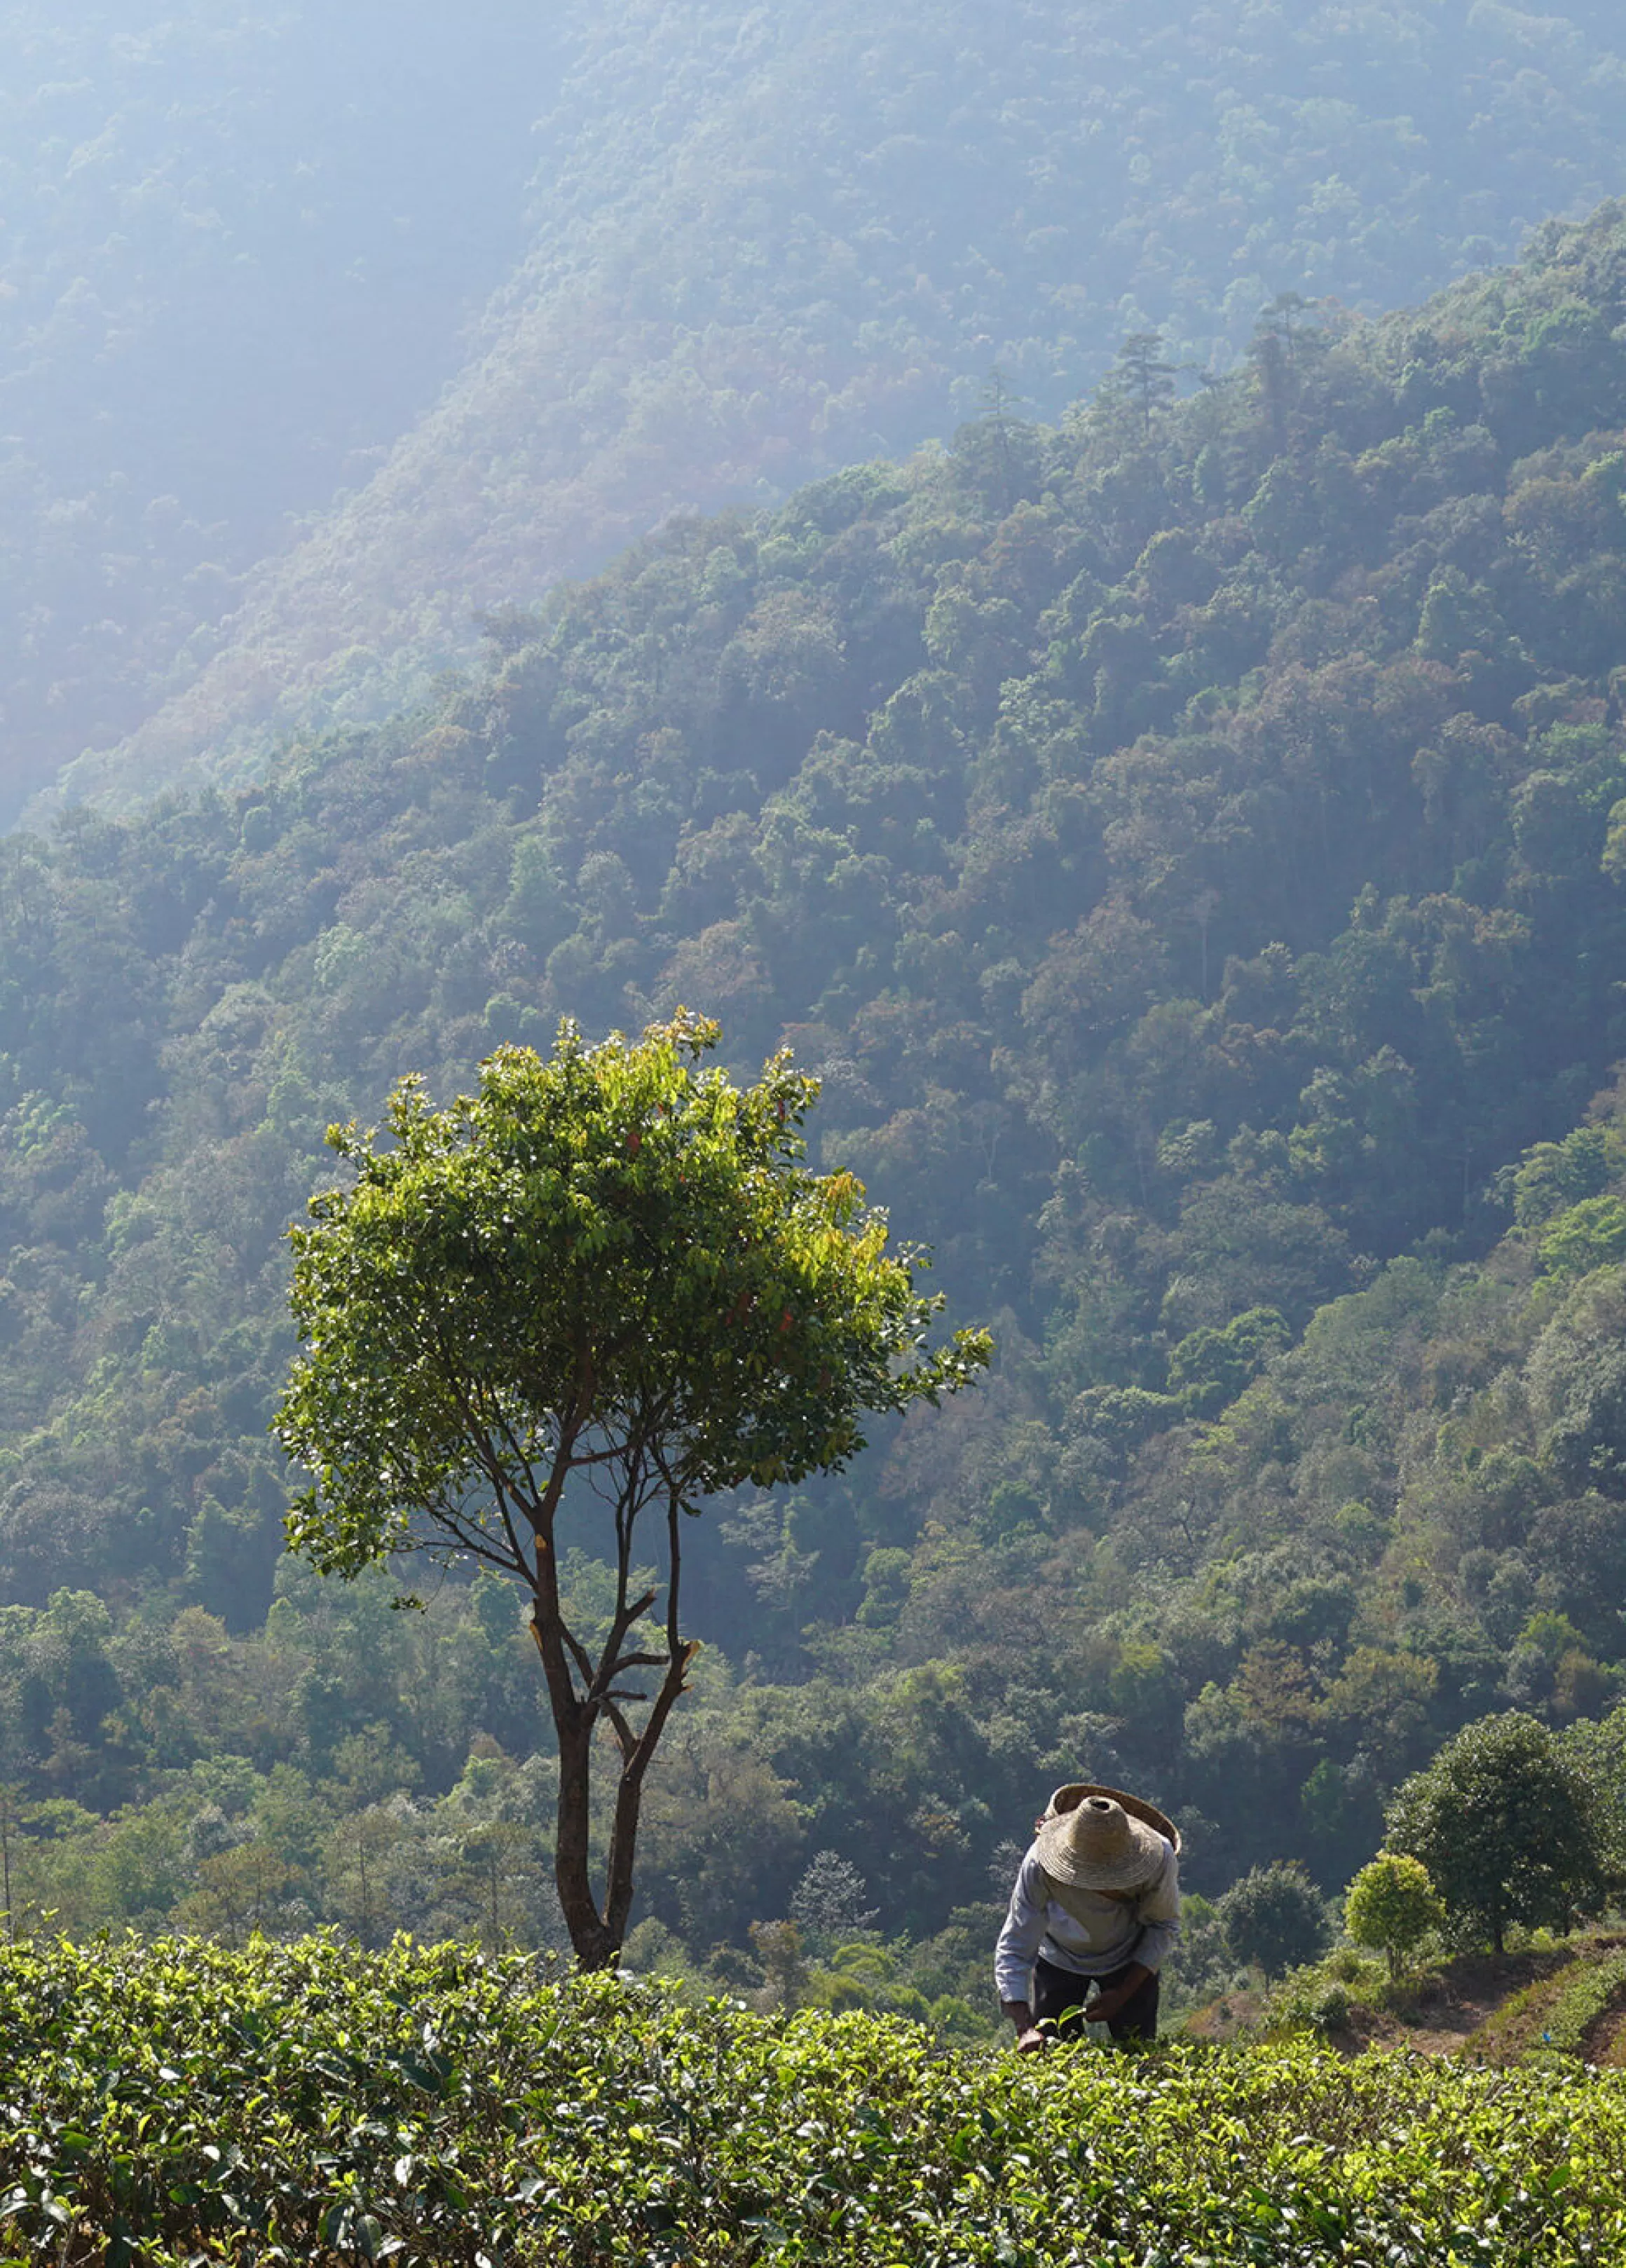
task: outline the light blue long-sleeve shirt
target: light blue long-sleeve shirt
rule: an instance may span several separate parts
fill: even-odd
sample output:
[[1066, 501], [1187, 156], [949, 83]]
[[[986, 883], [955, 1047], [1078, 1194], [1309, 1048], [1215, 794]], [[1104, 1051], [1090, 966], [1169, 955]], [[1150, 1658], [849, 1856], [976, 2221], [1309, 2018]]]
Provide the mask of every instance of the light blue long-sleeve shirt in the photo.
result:
[[1030, 2000], [1033, 1963], [1037, 1955], [1058, 1969], [1085, 1976], [1105, 1975], [1134, 1961], [1155, 1971], [1181, 1936], [1177, 1855], [1166, 1838], [1161, 1838], [1165, 1856], [1161, 1867], [1150, 1881], [1119, 1897], [1052, 1882], [1041, 1862], [1036, 1844], [1029, 1849], [1019, 1867], [995, 1955], [996, 1984], [1002, 2004]]

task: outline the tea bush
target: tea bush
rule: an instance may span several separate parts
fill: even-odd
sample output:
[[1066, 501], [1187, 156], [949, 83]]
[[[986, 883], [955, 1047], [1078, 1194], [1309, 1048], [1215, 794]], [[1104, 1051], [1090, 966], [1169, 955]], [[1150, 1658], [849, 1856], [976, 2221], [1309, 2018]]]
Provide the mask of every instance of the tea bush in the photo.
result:
[[1306, 2041], [1225, 2051], [1166, 2047], [1134, 2058], [1089, 2049], [1042, 2059], [938, 2048], [918, 2025], [866, 2014], [762, 2019], [724, 2000], [688, 2007], [661, 1986], [612, 1977], [562, 1980], [526, 1960], [400, 1942], [381, 1955], [321, 1938], [233, 1953], [190, 1940], [16, 1948], [0, 1959], [0, 2259], [122, 2264], [381, 2260], [584, 2268], [743, 2268], [746, 2263], [1122, 2268], [1386, 2264], [1390, 2268], [1617, 2261], [1626, 2242], [1626, 2078], [1585, 2071], [1481, 2071], [1389, 2055], [1346, 2063]]

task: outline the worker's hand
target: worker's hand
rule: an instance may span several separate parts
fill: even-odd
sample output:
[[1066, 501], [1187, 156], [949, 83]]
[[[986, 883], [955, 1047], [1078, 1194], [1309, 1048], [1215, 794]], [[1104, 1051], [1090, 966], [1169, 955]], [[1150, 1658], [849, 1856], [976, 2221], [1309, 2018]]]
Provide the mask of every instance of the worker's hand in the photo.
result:
[[1130, 1996], [1130, 1988], [1121, 1985], [1109, 1991], [1100, 1991], [1089, 2001], [1084, 2012], [1085, 2021], [1096, 2024], [1107, 2023], [1116, 2017]]
[[1017, 2040], [1017, 2051], [1022, 2053], [1042, 2052], [1053, 2044], [1052, 2037], [1035, 2023], [1021, 2032]]

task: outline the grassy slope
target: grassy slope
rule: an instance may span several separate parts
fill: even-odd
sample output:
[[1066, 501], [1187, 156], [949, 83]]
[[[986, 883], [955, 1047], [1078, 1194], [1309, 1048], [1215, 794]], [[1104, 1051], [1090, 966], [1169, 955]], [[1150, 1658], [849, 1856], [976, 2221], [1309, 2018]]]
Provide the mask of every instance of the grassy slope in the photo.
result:
[[1254, 1979], [1188, 2009], [1172, 2029], [1195, 2044], [1217, 2047], [1314, 2036], [1346, 2056], [1387, 2050], [1502, 2069], [1529, 2067], [1573, 2074], [1582, 2065], [1615, 2072], [1626, 2067], [1626, 1936], [1615, 1927], [1590, 1929], [1560, 1940], [1541, 1931], [1518, 1949], [1500, 1955], [1477, 1950], [1420, 1962], [1392, 1981], [1382, 1961], [1346, 1943], [1266, 1990]]

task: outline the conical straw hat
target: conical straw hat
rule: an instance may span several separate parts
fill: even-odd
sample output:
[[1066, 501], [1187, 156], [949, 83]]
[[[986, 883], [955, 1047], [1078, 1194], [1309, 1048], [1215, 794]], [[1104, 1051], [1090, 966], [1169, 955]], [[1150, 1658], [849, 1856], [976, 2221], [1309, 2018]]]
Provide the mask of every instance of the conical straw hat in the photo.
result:
[[1057, 1789], [1034, 1837], [1041, 1863], [1053, 1880], [1072, 1887], [1106, 1890], [1124, 1889], [1150, 1882], [1163, 1868], [1166, 1844], [1177, 1852], [1181, 1843], [1177, 1830], [1155, 1807], [1115, 1790], [1082, 1785]]

